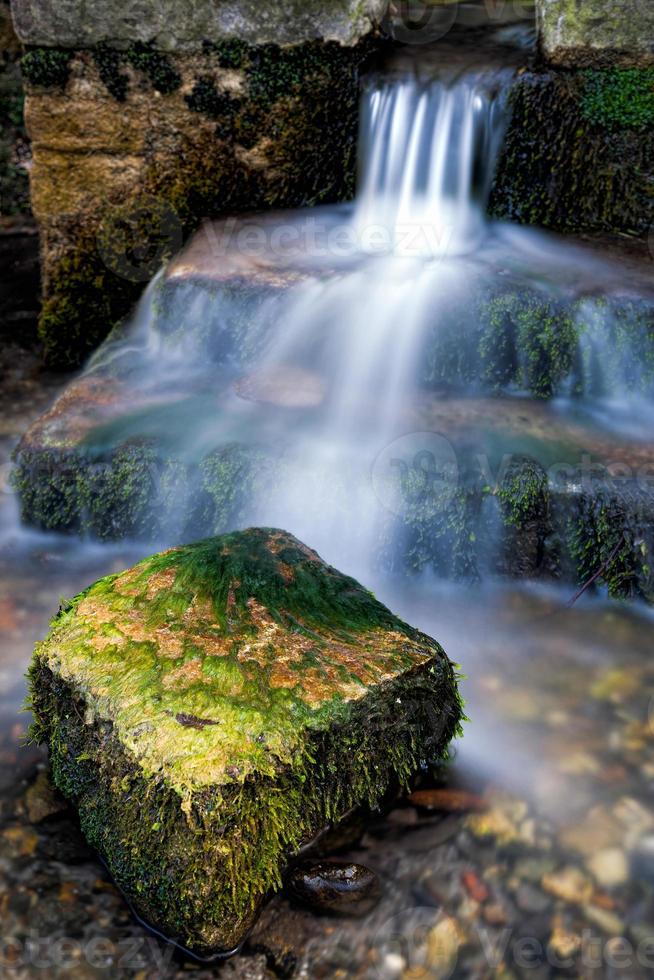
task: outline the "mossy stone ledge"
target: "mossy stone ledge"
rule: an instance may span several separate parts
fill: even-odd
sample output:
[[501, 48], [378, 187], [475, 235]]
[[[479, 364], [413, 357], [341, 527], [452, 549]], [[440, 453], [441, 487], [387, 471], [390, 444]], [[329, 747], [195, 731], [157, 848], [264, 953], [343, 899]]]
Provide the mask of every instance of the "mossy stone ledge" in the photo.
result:
[[46, 640], [37, 646], [30, 672], [33, 737], [49, 746], [54, 783], [76, 805], [85, 837], [97, 848], [137, 913], [148, 923], [199, 956], [231, 951], [242, 942], [267, 894], [278, 887], [288, 857], [355, 806], [375, 806], [390, 786], [406, 782], [421, 761], [442, 756], [463, 720], [455, 670], [438, 643], [399, 620], [358, 583], [325, 564], [316, 553], [282, 530], [251, 529], [164, 552], [93, 585], [60, 611]]

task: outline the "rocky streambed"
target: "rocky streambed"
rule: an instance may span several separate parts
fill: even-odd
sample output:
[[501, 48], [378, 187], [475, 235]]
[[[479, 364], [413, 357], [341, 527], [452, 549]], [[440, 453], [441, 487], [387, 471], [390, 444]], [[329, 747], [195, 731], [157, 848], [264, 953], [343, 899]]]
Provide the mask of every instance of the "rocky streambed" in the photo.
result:
[[[647, 610], [585, 597], [568, 610], [569, 591], [517, 587], [480, 589], [429, 582], [407, 594], [401, 583], [388, 578], [375, 584], [379, 597], [424, 631], [435, 634], [469, 677], [462, 688], [472, 720], [449, 765], [424, 770], [412, 785], [413, 795], [402, 795], [304, 858], [312, 867], [317, 861], [364, 866], [378, 878], [379, 900], [363, 917], [351, 916], [351, 907], [315, 909], [292, 882], [268, 905], [241, 954], [218, 968], [185, 961], [137, 923], [106, 871], [84, 841], [75, 816], [50, 785], [44, 752], [23, 743], [28, 719], [18, 710], [26, 692], [22, 676], [34, 642], [41, 637], [61, 596], [71, 596], [99, 576], [129, 567], [139, 557], [137, 548], [84, 545], [52, 536], [18, 534], [11, 520], [12, 494], [3, 494], [3, 544], [0, 575], [3, 646], [1, 851], [4, 969], [16, 976], [98, 977], [106, 974], [147, 978], [220, 975], [237, 978], [307, 977], [524, 976], [649, 976], [652, 950], [654, 798], [651, 647], [654, 625]], [[6, 418], [17, 418], [5, 447], [26, 423], [37, 388], [18, 381]]]

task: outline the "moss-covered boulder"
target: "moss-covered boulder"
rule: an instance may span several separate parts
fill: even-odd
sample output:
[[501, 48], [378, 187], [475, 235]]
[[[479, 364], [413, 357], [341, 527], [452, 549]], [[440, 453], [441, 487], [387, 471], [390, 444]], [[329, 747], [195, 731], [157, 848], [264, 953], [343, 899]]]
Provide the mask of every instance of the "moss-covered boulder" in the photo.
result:
[[267, 893], [278, 887], [288, 856], [356, 805], [375, 806], [391, 784], [405, 782], [422, 760], [439, 757], [459, 727], [462, 715], [453, 665], [435, 641], [400, 621], [359, 584], [323, 563], [317, 554], [283, 531], [252, 529], [165, 552], [94, 585], [61, 610], [46, 640], [37, 647], [30, 673], [35, 738], [49, 746], [55, 784], [78, 807], [82, 830], [100, 853], [140, 917], [198, 955], [232, 950], [242, 941]]

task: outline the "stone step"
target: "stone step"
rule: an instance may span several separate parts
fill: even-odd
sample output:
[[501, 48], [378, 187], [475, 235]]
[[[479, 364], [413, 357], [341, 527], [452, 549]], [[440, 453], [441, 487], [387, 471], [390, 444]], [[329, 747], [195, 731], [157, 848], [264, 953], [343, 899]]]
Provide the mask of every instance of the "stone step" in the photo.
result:
[[[280, 510], [291, 487], [306, 487], [305, 519], [342, 535], [344, 515], [362, 513], [377, 526], [371, 557], [375, 563], [394, 568], [425, 569], [456, 578], [501, 574], [558, 578], [576, 585], [585, 582], [610, 556], [620, 541], [619, 554], [601, 577], [613, 594], [654, 596], [650, 559], [654, 543], [654, 452], [646, 442], [608, 434], [579, 409], [576, 416], [553, 403], [517, 398], [441, 398], [425, 392], [397, 421], [397, 437], [387, 445], [363, 442], [357, 451], [346, 445], [336, 457], [306, 456], [308, 443], [287, 438], [289, 421], [311, 418], [311, 403], [297, 397], [297, 377], [291, 380], [296, 401], [270, 404], [270, 384], [261, 404], [247, 402], [229, 387], [219, 393], [194, 393], [166, 403], [138, 399], [132, 390], [105, 379], [82, 378], [27, 433], [17, 452], [14, 479], [25, 522], [44, 529], [87, 534], [106, 540], [133, 537], [149, 540], [185, 541], [252, 523]], [[246, 397], [258, 397], [253, 381]], [[273, 389], [275, 401], [280, 402], [279, 386]], [[242, 416], [245, 406], [257, 414]]]

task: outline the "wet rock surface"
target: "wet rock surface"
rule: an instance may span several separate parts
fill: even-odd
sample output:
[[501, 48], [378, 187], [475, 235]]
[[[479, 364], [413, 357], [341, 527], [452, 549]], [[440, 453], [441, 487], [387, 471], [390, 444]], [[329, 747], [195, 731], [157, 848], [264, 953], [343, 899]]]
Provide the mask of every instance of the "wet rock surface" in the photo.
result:
[[[71, 595], [104, 570], [118, 571], [134, 560], [134, 553], [85, 554], [44, 539], [37, 551], [26, 553], [11, 539], [11, 496], [0, 497], [5, 546], [0, 553], [0, 669], [4, 693], [0, 705], [0, 860], [5, 960], [19, 977], [94, 978], [108, 974], [149, 980], [224, 977], [235, 980], [273, 980], [277, 977], [368, 980], [444, 973], [456, 958], [456, 976], [560, 977], [562, 959], [571, 975], [648, 977], [654, 913], [654, 798], [652, 794], [652, 629], [650, 617], [623, 606], [591, 602], [566, 611], [555, 593], [507, 591], [492, 599], [468, 588], [458, 599], [431, 589], [421, 603], [392, 590], [406, 617], [427, 626], [438, 621], [443, 639], [470, 678], [464, 687], [472, 723], [448, 768], [425, 772], [412, 789], [418, 796], [389, 801], [383, 814], [369, 815], [340, 839], [332, 840], [332, 860], [365, 865], [383, 881], [380, 903], [364, 918], [319, 916], [279, 895], [267, 905], [241, 954], [218, 969], [177, 959], [172, 949], [141, 928], [81, 834], [71, 808], [43, 819], [31, 808], [49, 784], [45, 753], [24, 743], [27, 719], [18, 709], [25, 695], [23, 677], [32, 645], [43, 631], [61, 595]], [[55, 394], [33, 378], [16, 378], [5, 404], [4, 453], [42, 402]], [[624, 851], [630, 864], [628, 880], [608, 885], [595, 878], [597, 853]], [[608, 960], [626, 952], [630, 966], [611, 968]]]
[[551, 62], [565, 66], [604, 67], [617, 64], [624, 65], [651, 64], [654, 60], [651, 48], [651, 38], [654, 33], [654, 16], [650, 7], [635, 0], [581, 0], [538, 0], [537, 7], [542, 48], [545, 55]]
[[361, 916], [367, 914], [379, 899], [381, 891], [380, 881], [374, 872], [362, 865], [326, 861], [318, 863], [302, 865], [291, 872], [286, 881], [286, 890], [294, 900], [316, 912], [325, 914]]
[[82, 11], [76, 3], [65, 0], [56, 9], [46, 0], [16, 0], [12, 5], [18, 33], [26, 44], [56, 47], [93, 47], [101, 43], [123, 46], [135, 41], [152, 42], [164, 49], [201, 49], [203, 44], [235, 37], [253, 44], [292, 44], [315, 38], [332, 39], [351, 44], [380, 22], [388, 6], [387, 0], [365, 0], [364, 4], [349, 0], [333, 0], [329, 3], [269, 3], [264, 10], [252, 0], [222, 0], [217, 4], [202, 0], [183, 10], [172, 0], [162, 3], [154, 0], [108, 3]]

